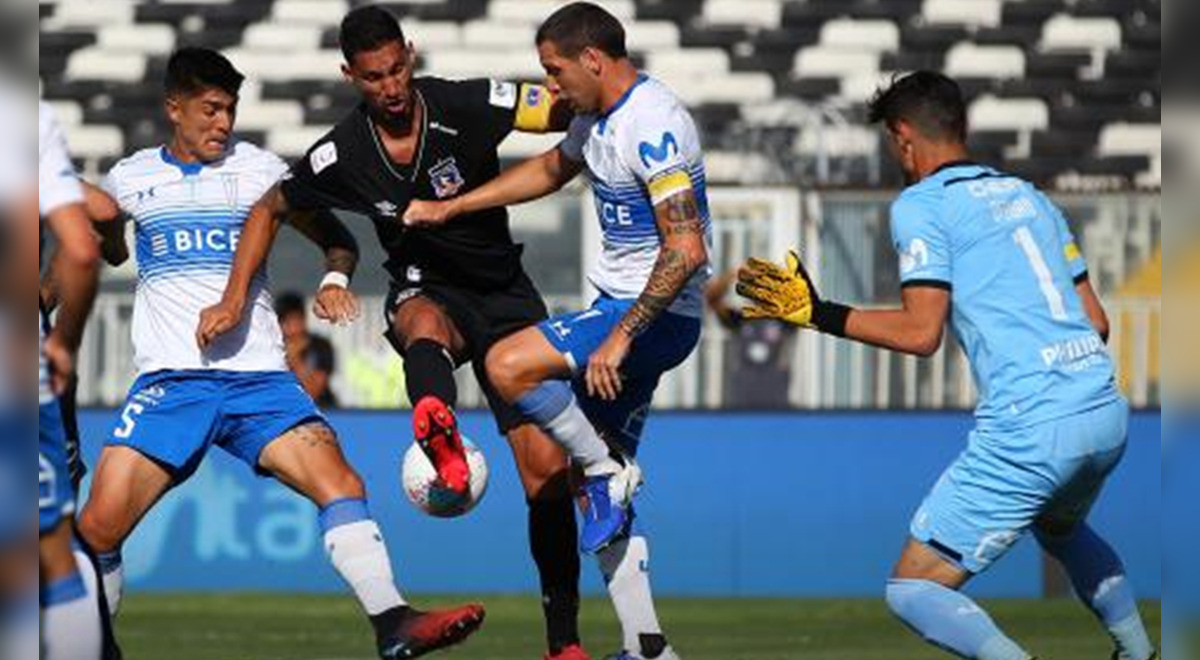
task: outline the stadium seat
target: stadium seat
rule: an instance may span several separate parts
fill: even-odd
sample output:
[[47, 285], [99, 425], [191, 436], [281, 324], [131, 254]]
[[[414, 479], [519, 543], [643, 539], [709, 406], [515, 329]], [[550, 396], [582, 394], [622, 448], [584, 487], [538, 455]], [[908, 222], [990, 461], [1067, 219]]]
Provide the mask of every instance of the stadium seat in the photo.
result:
[[470, 48], [528, 50], [535, 46], [535, 24], [507, 24], [495, 23], [483, 20], [469, 22], [462, 26], [462, 43]]
[[39, 27], [43, 31], [51, 32], [74, 28], [92, 28], [104, 25], [127, 25], [133, 22], [136, 2], [132, 0], [114, 0], [102, 2], [93, 2], [86, 0], [69, 0], [56, 5], [52, 15], [41, 22]]
[[956, 45], [947, 52], [944, 72], [951, 77], [1004, 79], [1022, 77], [1025, 73], [1025, 54], [1018, 46], [977, 46], [973, 43], [965, 42]]
[[75, 51], [68, 59], [64, 76], [65, 80], [94, 80], [128, 82], [137, 82], [142, 80], [146, 72], [146, 56], [135, 53], [112, 53], [97, 46], [93, 46]]
[[537, 80], [542, 78], [544, 74], [536, 54], [532, 48], [517, 49], [487, 50], [477, 49], [462, 49], [458, 50], [444, 49], [432, 50], [425, 54], [425, 64], [423, 71], [436, 75], [451, 78], [469, 78], [482, 77]]
[[834, 19], [824, 24], [820, 32], [820, 45], [828, 47], [844, 48], [852, 50], [880, 52], [897, 50], [900, 46], [900, 31], [896, 24], [889, 20]]
[[680, 27], [674, 23], [662, 20], [639, 20], [627, 25], [627, 44], [630, 49], [642, 52], [665, 49], [672, 50], [678, 48], [681, 44]]
[[728, 72], [730, 67], [729, 56], [724, 50], [711, 48], [707, 49], [694, 48], [671, 51], [659, 51], [648, 54], [646, 62], [646, 69], [651, 75], [666, 81], [691, 81], [697, 78], [723, 76]]
[[1044, 130], [1050, 126], [1050, 114], [1046, 103], [1039, 99], [1002, 99], [988, 94], [976, 100], [970, 105], [968, 115], [969, 126], [974, 130], [994, 130], [1021, 131]]
[[771, 77], [762, 73], [730, 73], [719, 76], [706, 76], [700, 75], [692, 78], [685, 84], [676, 86], [675, 90], [682, 100], [690, 106], [712, 103], [749, 103], [769, 101], [774, 97], [774, 86]]
[[167, 25], [138, 25], [108, 25], [100, 27], [97, 32], [97, 46], [109, 53], [139, 53], [149, 55], [169, 55], [176, 47], [176, 33]]
[[118, 128], [111, 126], [99, 126], [77, 125], [70, 132], [68, 140], [72, 155], [79, 158], [93, 158], [122, 152], [124, 148], [124, 140], [121, 132]]
[[826, 48], [822, 46], [803, 48], [797, 53], [794, 63], [794, 71], [798, 76], [838, 77], [875, 72], [878, 70], [879, 58], [877, 54]]
[[293, 24], [279, 24], [271, 22], [252, 25], [245, 31], [241, 45], [248, 50], [261, 51], [279, 51], [294, 52], [298, 47], [307, 51], [318, 50], [321, 46], [321, 27], [313, 25]]
[[345, 0], [274, 0], [271, 14], [272, 22], [323, 25], [338, 25], [350, 8], [349, 3]]
[[258, 101], [251, 103], [239, 103], [237, 122], [239, 130], [260, 130], [265, 131], [279, 126], [300, 125], [304, 123], [305, 117], [304, 111], [300, 104], [290, 101]]
[[1000, 24], [1002, 4], [1001, 0], [925, 0], [922, 9], [921, 15], [926, 23], [935, 25], [944, 24], [964, 25], [973, 27], [996, 26]]
[[310, 146], [323, 137], [330, 130], [331, 126], [290, 126], [286, 127], [275, 127], [266, 132], [264, 144], [267, 149], [285, 158], [295, 158], [303, 155]]
[[53, 108], [56, 118], [61, 126], [68, 130], [80, 125], [83, 123], [83, 111], [79, 104], [73, 101], [64, 101], [52, 101], [48, 104]]
[[782, 5], [780, 0], [705, 0], [701, 17], [709, 25], [748, 25], [766, 28], [775, 28], [780, 26], [782, 21]]
[[339, 50], [316, 50], [298, 53], [275, 53], [237, 48], [227, 50], [225, 54], [247, 77], [262, 81], [280, 81], [300, 79], [338, 79], [343, 58]]
[[1117, 123], [1103, 127], [1099, 137], [1098, 153], [1103, 156], [1121, 156], [1140, 155], [1159, 156], [1163, 152], [1161, 143], [1162, 133], [1161, 125], [1153, 124], [1139, 124]]
[[1079, 18], [1066, 14], [1060, 14], [1051, 18], [1044, 24], [1041, 39], [1041, 48], [1048, 51], [1059, 50], [1110, 50], [1119, 48], [1121, 44], [1121, 26], [1115, 18], [1104, 17]]
[[[487, 15], [490, 19], [502, 23], [526, 23], [534, 25], [540, 24], [557, 8], [557, 4], [543, 0], [493, 0], [488, 4]], [[635, 3], [631, 0], [612, 0], [604, 2], [604, 8], [622, 21], [633, 20], [636, 16]]]

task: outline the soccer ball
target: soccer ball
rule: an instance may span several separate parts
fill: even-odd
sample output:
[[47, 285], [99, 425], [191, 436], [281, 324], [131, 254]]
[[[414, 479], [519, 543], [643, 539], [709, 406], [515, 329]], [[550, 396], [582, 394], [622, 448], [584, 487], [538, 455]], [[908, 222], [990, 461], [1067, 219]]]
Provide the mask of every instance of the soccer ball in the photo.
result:
[[454, 495], [435, 485], [438, 475], [432, 463], [421, 448], [414, 442], [405, 454], [402, 469], [402, 484], [407, 498], [417, 509], [431, 516], [442, 518], [452, 518], [466, 514], [478, 504], [486, 492], [489, 473], [484, 455], [474, 443], [465, 437], [462, 438], [469, 469], [469, 495], [465, 502], [460, 500]]

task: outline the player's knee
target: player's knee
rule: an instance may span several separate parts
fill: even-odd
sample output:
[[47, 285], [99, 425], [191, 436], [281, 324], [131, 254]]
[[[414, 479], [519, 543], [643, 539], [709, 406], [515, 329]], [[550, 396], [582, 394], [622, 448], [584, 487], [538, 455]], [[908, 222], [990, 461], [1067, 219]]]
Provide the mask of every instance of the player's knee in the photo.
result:
[[521, 394], [522, 372], [522, 362], [518, 354], [514, 351], [505, 349], [502, 345], [498, 345], [488, 352], [485, 362], [486, 369], [490, 380], [502, 397], [511, 402]]
[[124, 540], [123, 535], [110, 516], [106, 516], [101, 506], [86, 506], [76, 519], [76, 528], [78, 533], [89, 547], [96, 552], [111, 552], [117, 550]]

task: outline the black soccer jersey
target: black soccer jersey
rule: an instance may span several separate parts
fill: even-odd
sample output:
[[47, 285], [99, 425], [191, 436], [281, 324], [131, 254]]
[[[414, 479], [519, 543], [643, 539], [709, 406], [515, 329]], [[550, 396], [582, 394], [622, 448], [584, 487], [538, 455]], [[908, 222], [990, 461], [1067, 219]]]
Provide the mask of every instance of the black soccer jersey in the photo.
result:
[[521, 247], [512, 241], [506, 208], [492, 208], [461, 217], [439, 228], [407, 229], [400, 220], [412, 199], [434, 200], [451, 198], [490, 181], [500, 173], [497, 145], [513, 130], [519, 104], [517, 85], [483, 79], [458, 82], [422, 76], [413, 80], [414, 99], [423, 109], [417, 151], [409, 167], [391, 161], [365, 105], [360, 105], [314, 145], [303, 159], [297, 161], [280, 185], [288, 204], [297, 210], [340, 209], [372, 217], [380, 242], [389, 256], [385, 267], [397, 283], [430, 276], [473, 289], [490, 290], [502, 288], [521, 272]]

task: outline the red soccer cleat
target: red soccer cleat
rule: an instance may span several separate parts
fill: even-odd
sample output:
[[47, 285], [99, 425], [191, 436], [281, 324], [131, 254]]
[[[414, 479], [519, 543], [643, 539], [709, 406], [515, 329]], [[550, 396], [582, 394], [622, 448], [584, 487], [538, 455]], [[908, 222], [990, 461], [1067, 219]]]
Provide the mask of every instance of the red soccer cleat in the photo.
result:
[[583, 649], [579, 644], [573, 644], [563, 648], [558, 654], [553, 654], [548, 653], [544, 656], [544, 660], [591, 660], [590, 656]]
[[482, 605], [472, 604], [452, 609], [427, 612], [413, 611], [406, 616], [393, 635], [380, 642], [379, 651], [381, 660], [407, 660], [420, 657], [428, 653], [455, 645], [463, 641], [480, 628], [485, 618], [485, 611]]
[[465, 499], [469, 496], [470, 476], [464, 447], [453, 411], [439, 399], [433, 396], [427, 396], [417, 403], [413, 416], [413, 426], [415, 440], [433, 464], [439, 476], [439, 486], [456, 496]]

